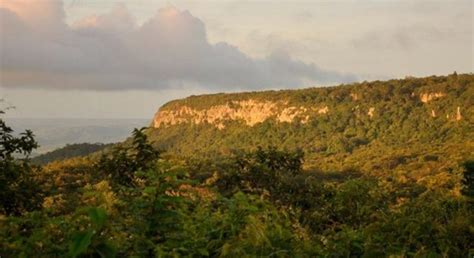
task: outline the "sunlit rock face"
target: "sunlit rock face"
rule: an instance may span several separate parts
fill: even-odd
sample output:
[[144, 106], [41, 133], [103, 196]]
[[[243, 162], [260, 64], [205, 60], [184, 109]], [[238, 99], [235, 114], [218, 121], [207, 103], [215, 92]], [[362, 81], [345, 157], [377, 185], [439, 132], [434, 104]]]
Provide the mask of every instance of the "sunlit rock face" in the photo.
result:
[[433, 93], [424, 93], [420, 94], [420, 99], [423, 103], [427, 103], [433, 100], [447, 96], [445, 95], [447, 94], [440, 92], [435, 92]]
[[454, 75], [446, 77], [411, 79], [405, 81], [373, 82], [322, 88], [314, 88], [291, 90], [232, 93], [221, 93], [209, 95], [192, 96], [182, 99], [171, 101], [160, 108], [153, 118], [152, 127], [161, 128], [182, 124], [205, 124], [214, 126], [219, 129], [229, 127], [236, 122], [242, 125], [253, 127], [268, 120], [277, 123], [303, 124], [308, 128], [340, 118], [356, 121], [371, 127], [370, 123], [388, 123], [409, 117], [431, 122], [435, 120], [444, 121], [472, 121], [471, 89], [469, 85], [472, 75], [463, 75], [459, 82]]
[[[237, 120], [244, 122], [247, 126], [253, 126], [266, 120], [274, 117], [278, 122], [292, 122], [296, 119], [304, 123], [308, 121], [308, 109], [304, 107], [300, 107], [288, 106], [287, 102], [258, 101], [250, 99], [242, 101], [232, 101], [223, 105], [216, 105], [204, 110], [198, 110], [185, 105], [175, 109], [167, 110], [161, 110], [157, 112], [154, 118], [154, 127], [174, 125], [182, 123], [192, 123], [196, 124], [207, 123], [215, 125], [219, 129], [225, 128], [224, 121]], [[328, 113], [327, 105], [325, 108], [319, 109], [320, 113]]]

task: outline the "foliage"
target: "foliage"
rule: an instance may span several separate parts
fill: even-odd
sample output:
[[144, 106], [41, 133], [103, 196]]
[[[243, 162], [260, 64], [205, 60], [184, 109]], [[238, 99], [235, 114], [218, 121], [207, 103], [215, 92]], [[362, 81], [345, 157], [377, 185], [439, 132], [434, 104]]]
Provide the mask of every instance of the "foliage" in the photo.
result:
[[[193, 168], [172, 160], [155, 159], [146, 170], [134, 171], [134, 184], [111, 188], [101, 175], [97, 174], [94, 167], [71, 163], [87, 182], [82, 185], [48, 192], [52, 199], [59, 194], [75, 205], [67, 207], [53, 201], [40, 211], [19, 216], [8, 216], [0, 220], [2, 247], [5, 256], [60, 256], [66, 253], [73, 257], [82, 256], [120, 257], [125, 256], [152, 257], [157, 256], [230, 257], [243, 256], [312, 257], [366, 256], [371, 257], [390, 256], [424, 256], [429, 255], [462, 256], [470, 249], [474, 234], [470, 226], [474, 220], [472, 203], [440, 191], [418, 191], [415, 185], [397, 186], [378, 182], [370, 178], [358, 175], [346, 177], [322, 176], [317, 172], [302, 171], [302, 152], [283, 151], [271, 147], [236, 154], [220, 164], [213, 164], [216, 173], [196, 181], [196, 174], [206, 170], [206, 164]], [[72, 167], [54, 168], [55, 173], [68, 173]], [[52, 168], [53, 163], [44, 168], [46, 173]], [[407, 194], [407, 189], [413, 189], [411, 194]], [[62, 184], [72, 184], [74, 180]]]
[[[6, 125], [5, 121], [0, 118], [0, 189], [2, 189], [0, 192], [0, 212], [6, 214], [20, 214], [25, 211], [32, 210], [38, 207], [42, 199], [41, 190], [33, 178], [34, 170], [28, 162], [28, 155], [38, 146], [35, 140], [32, 132], [28, 130], [20, 134], [18, 137], [14, 136], [12, 128]], [[24, 155], [26, 159], [20, 160], [15, 158], [14, 155]]]
[[105, 239], [103, 235], [105, 235], [104, 228], [107, 219], [107, 215], [104, 209], [92, 207], [87, 209], [88, 216], [92, 225], [86, 230], [74, 233], [72, 240], [69, 246], [69, 256], [73, 257], [77, 257], [80, 255], [99, 255], [104, 258], [115, 257], [116, 253], [115, 247]]
[[132, 136], [133, 138], [131, 146], [115, 146], [111, 153], [104, 153], [97, 164], [97, 169], [105, 172], [110, 175], [115, 182], [124, 185], [134, 185], [134, 172], [148, 169], [159, 156], [159, 152], [154, 149], [151, 144], [147, 142], [147, 137], [144, 132], [146, 128], [145, 127], [140, 129], [134, 129]]
[[462, 193], [463, 194], [470, 197], [474, 197], [474, 161], [469, 161], [464, 163], [464, 169], [462, 182], [463, 188], [461, 191]]
[[280, 187], [280, 182], [283, 182], [282, 178], [295, 176], [302, 171], [303, 152], [299, 150], [292, 152], [279, 151], [274, 145], [265, 150], [259, 146], [255, 152], [237, 153], [232, 163], [228, 165], [228, 169], [216, 184], [223, 190], [232, 190], [233, 186], [233, 192], [241, 190], [250, 193], [263, 193], [263, 191], [272, 191]]

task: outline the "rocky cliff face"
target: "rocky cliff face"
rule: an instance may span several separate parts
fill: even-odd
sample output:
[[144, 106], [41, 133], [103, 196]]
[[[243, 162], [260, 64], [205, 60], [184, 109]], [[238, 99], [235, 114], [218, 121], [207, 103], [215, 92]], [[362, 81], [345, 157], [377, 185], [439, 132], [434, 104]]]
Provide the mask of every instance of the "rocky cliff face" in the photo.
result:
[[[287, 123], [298, 122], [304, 124], [308, 122], [311, 116], [315, 116], [330, 115], [331, 109], [328, 105], [323, 104], [316, 104], [310, 107], [289, 105], [288, 101], [266, 101], [250, 99], [239, 101], [230, 101], [225, 104], [215, 105], [205, 109], [197, 109], [185, 104], [171, 109], [160, 109], [155, 115], [153, 121], [153, 127], [157, 128], [171, 126], [184, 123], [192, 123], [196, 124], [209, 123], [220, 129], [225, 129], [225, 121], [239, 121], [248, 126], [252, 126], [270, 119], [274, 119], [278, 122], [282, 123], [287, 122]], [[446, 94], [438, 92], [436, 93], [424, 93], [420, 94], [420, 101], [424, 103], [430, 102], [445, 96]], [[462, 119], [461, 111], [461, 107], [457, 106], [454, 114], [446, 114], [446, 119], [454, 119], [458, 121]], [[375, 107], [369, 106], [365, 112], [368, 118], [373, 118], [377, 112]], [[428, 117], [436, 118], [438, 116], [434, 108], [430, 110]], [[360, 106], [358, 105], [353, 108], [356, 117], [360, 115]], [[359, 100], [352, 95], [351, 95], [353, 101]]]
[[436, 119], [441, 118], [451, 121], [459, 121], [463, 119], [464, 107], [453, 102], [453, 94], [449, 93], [455, 91], [455, 87], [446, 87], [441, 84], [435, 84], [431, 87], [416, 82], [423, 79], [395, 81], [403, 86], [392, 87], [389, 83], [377, 84], [378, 82], [326, 88], [317, 88], [277, 92], [273, 91], [265, 92], [234, 94], [222, 94], [203, 96], [195, 96], [180, 100], [173, 101], [165, 105], [155, 114], [152, 124], [154, 128], [167, 127], [184, 123], [201, 124], [210, 124], [219, 129], [225, 129], [227, 121], [238, 121], [248, 126], [252, 127], [267, 120], [272, 119], [279, 123], [296, 123], [307, 124], [312, 118], [324, 116], [341, 116], [340, 112], [351, 112], [357, 118], [366, 118], [370, 120], [375, 120], [386, 111], [392, 109], [396, 110], [398, 105], [404, 105], [405, 110], [409, 102], [410, 109], [414, 110], [421, 106], [425, 108], [425, 119]]
[[421, 93], [420, 95], [420, 99], [423, 103], [427, 103], [433, 100], [447, 96], [446, 95], [446, 94], [442, 92], [433, 92], [431, 93]]
[[[263, 122], [268, 119], [273, 118], [280, 122], [292, 122], [296, 119], [303, 123], [307, 122], [309, 115], [308, 109], [304, 107], [289, 106], [287, 102], [281, 101], [277, 102], [267, 101], [260, 101], [251, 99], [242, 101], [234, 101], [221, 105], [216, 105], [204, 110], [197, 110], [185, 105], [173, 110], [161, 110], [154, 116], [154, 127], [173, 125], [183, 123], [193, 123], [198, 124], [207, 122], [214, 125], [220, 129], [225, 128], [225, 121], [232, 120], [239, 120], [249, 126], [254, 126], [255, 124]], [[320, 114], [326, 114], [329, 110], [327, 106], [313, 109]]]
[[[440, 157], [447, 146], [458, 145], [461, 151], [472, 150], [473, 142], [466, 139], [474, 139], [474, 75], [466, 75], [403, 79], [399, 80], [368, 82], [333, 87], [290, 90], [192, 96], [167, 103], [161, 107], [154, 117], [152, 124], [153, 129], [147, 131], [150, 139], [158, 148], [181, 157], [196, 156], [209, 158], [218, 155], [227, 155], [234, 150], [244, 150], [256, 147], [273, 145], [283, 149], [301, 148], [306, 154], [308, 165], [317, 167], [323, 164], [345, 164], [340, 155], [359, 153], [358, 159], [373, 159], [366, 157], [367, 153], [394, 155], [400, 152], [390, 152], [391, 148], [402, 148], [401, 153], [409, 153], [411, 148], [440, 146]], [[420, 155], [426, 150], [419, 150], [414, 155]], [[373, 166], [379, 166], [380, 160]]]

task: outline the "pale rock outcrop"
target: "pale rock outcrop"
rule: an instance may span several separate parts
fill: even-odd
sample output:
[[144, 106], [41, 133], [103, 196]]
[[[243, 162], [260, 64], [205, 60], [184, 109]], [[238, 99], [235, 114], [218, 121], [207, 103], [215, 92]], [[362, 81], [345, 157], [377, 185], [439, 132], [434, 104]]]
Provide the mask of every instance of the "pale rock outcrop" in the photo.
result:
[[329, 110], [328, 106], [324, 106], [326, 107], [320, 108], [317, 110], [318, 114], [326, 114], [330, 111]]
[[370, 107], [367, 114], [371, 119], [374, 115], [375, 109], [374, 107]]
[[462, 117], [460, 110], [460, 108], [458, 105], [456, 115], [456, 120], [459, 121], [463, 118]]
[[351, 93], [350, 95], [353, 101], [355, 101], [359, 100], [359, 95], [356, 93]]
[[154, 122], [154, 127], [159, 127], [162, 125], [173, 125], [188, 122], [199, 124], [205, 122], [217, 125], [219, 129], [224, 127], [223, 122], [226, 120], [243, 120], [246, 124], [251, 126], [264, 121], [274, 114], [276, 108], [276, 104], [268, 101], [262, 102], [257, 102], [253, 100], [246, 100], [244, 101], [238, 101], [232, 102], [233, 106], [238, 106], [237, 108], [231, 107], [229, 104], [212, 106], [208, 109], [202, 110], [197, 110], [184, 105], [178, 109], [172, 110], [161, 110], [155, 115]]
[[283, 109], [277, 117], [277, 120], [280, 122], [292, 122], [293, 120], [296, 116], [301, 114], [301, 111], [295, 107], [289, 107], [284, 109]]
[[304, 124], [308, 123], [310, 117], [311, 116], [307, 115], [301, 119], [301, 123]]
[[424, 93], [420, 94], [420, 99], [423, 103], [427, 103], [435, 99], [437, 99], [446, 96], [446, 94], [441, 92], [436, 92], [434, 93]]
[[456, 111], [455, 115], [451, 116], [449, 113], [446, 116], [446, 117], [448, 120], [452, 117], [452, 120], [458, 121], [462, 120], [462, 118], [461, 109], [459, 105], [456, 110]]
[[[250, 100], [230, 101], [225, 104], [211, 106], [206, 109], [196, 109], [184, 104], [173, 109], [161, 108], [155, 115], [152, 125], [156, 128], [163, 126], [170, 126], [183, 123], [192, 123], [196, 124], [207, 123], [214, 125], [217, 129], [224, 130], [226, 121], [241, 121], [248, 126], [252, 126], [270, 119], [275, 119], [275, 121], [282, 123], [291, 123], [295, 121], [304, 124], [309, 122], [311, 115], [323, 115], [328, 114], [330, 110], [328, 106], [319, 105], [308, 108], [304, 107], [289, 106], [288, 101], [271, 101], [248, 99]], [[446, 96], [446, 93], [437, 92], [435, 93], [426, 93], [420, 94], [420, 100], [424, 103]], [[446, 114], [447, 119], [459, 121], [462, 119], [461, 108], [458, 106], [455, 114]], [[351, 109], [358, 118], [362, 113], [359, 104]], [[376, 107], [369, 107], [367, 114], [370, 119], [375, 116]], [[439, 115], [433, 108], [429, 114], [434, 118]], [[355, 93], [351, 93], [352, 100], [358, 100], [359, 96]]]
[[[279, 122], [293, 122], [295, 118], [300, 118], [300, 123], [307, 123], [309, 120], [308, 110], [304, 107], [287, 106], [288, 102], [278, 102], [264, 101], [247, 100], [243, 101], [233, 101], [223, 105], [216, 105], [207, 109], [197, 110], [185, 105], [173, 110], [161, 110], [154, 116], [153, 127], [168, 126], [183, 123], [193, 123], [198, 124], [206, 122], [214, 125], [219, 129], [225, 129], [225, 121], [234, 120], [241, 120], [247, 125], [251, 126], [264, 121], [273, 117]], [[327, 106], [318, 111], [320, 114], [329, 112]]]

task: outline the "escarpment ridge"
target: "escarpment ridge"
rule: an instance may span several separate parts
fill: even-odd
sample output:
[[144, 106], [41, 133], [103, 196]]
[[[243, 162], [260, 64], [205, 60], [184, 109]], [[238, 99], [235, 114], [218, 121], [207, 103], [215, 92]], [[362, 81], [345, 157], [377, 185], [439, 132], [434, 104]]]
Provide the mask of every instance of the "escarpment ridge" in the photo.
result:
[[349, 113], [358, 118], [376, 119], [387, 110], [408, 104], [415, 108], [426, 109], [424, 119], [443, 117], [448, 121], [454, 120], [459, 121], [467, 114], [471, 115], [469, 103], [463, 100], [463, 95], [472, 94], [472, 82], [474, 76], [465, 74], [440, 77], [410, 78], [399, 80], [367, 82], [332, 87], [291, 90], [254, 92], [192, 96], [184, 99], [172, 101], [161, 107], [154, 117], [152, 125], [156, 128], [173, 126], [180, 124], [210, 124], [219, 129], [225, 129], [227, 122], [235, 121], [247, 126], [254, 126], [267, 120], [273, 120], [280, 123], [297, 123], [306, 124], [313, 118], [320, 116], [338, 116], [338, 112], [344, 112]]
[[[422, 173], [431, 173], [434, 166], [438, 166], [437, 173], [453, 173], [447, 168], [461, 160], [471, 158], [474, 148], [474, 74], [453, 74], [446, 76], [434, 76], [423, 78], [409, 78], [397, 80], [365, 82], [332, 87], [192, 96], [170, 102], [162, 106], [154, 117], [149, 135], [155, 146], [181, 158], [191, 157], [196, 158], [224, 156], [237, 150], [250, 150], [271, 145], [281, 149], [302, 149], [305, 154], [305, 166], [325, 170], [355, 169], [362, 172], [387, 174], [389, 170], [414, 178], [423, 177]], [[425, 168], [414, 167], [420, 159], [431, 161], [422, 163]], [[425, 171], [417, 175], [412, 171]]]

